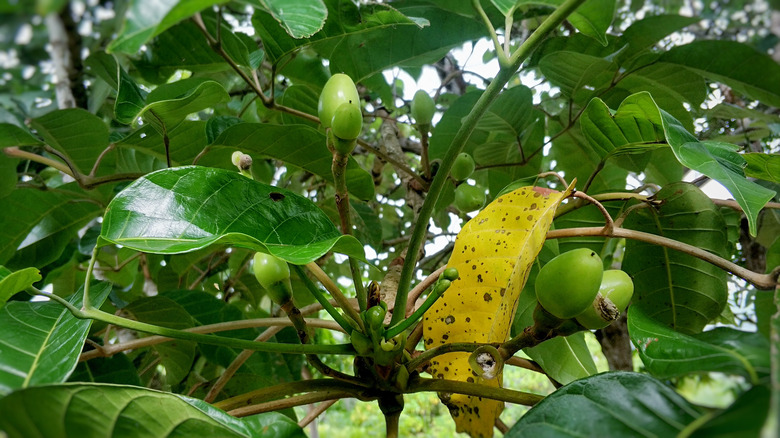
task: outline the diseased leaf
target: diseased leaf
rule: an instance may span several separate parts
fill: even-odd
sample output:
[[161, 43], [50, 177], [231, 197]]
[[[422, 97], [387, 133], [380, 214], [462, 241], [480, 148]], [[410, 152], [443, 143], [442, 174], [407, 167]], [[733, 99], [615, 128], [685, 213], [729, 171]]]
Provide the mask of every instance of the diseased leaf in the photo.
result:
[[[649, 316], [682, 333], [698, 333], [710, 321], [721, 313], [726, 303], [728, 294], [725, 271], [693, 256], [667, 248], [628, 238], [622, 267], [633, 279], [635, 286], [633, 305], [639, 307]], [[627, 216], [624, 227], [660, 235], [686, 243], [723, 257], [727, 244], [724, 221], [718, 209], [706, 194], [692, 184], [686, 183], [669, 184], [656, 194], [655, 198], [663, 203], [659, 207], [640, 209]]]
[[686, 335], [675, 331], [649, 317], [641, 306], [632, 306], [629, 311], [628, 322], [629, 333], [647, 370], [658, 379], [667, 379], [695, 373], [718, 372], [741, 375], [756, 383], [760, 377], [766, 376], [770, 373], [769, 342], [762, 334], [755, 332], [751, 333], [724, 327], [720, 327], [694, 335]]
[[341, 234], [330, 220], [310, 200], [290, 191], [256, 182], [233, 171], [192, 166], [161, 170], [148, 174], [134, 182], [114, 198], [107, 208], [102, 227], [100, 245], [115, 243], [139, 251], [164, 254], [173, 254], [192, 251], [217, 243], [229, 244], [269, 253], [295, 264], [304, 264], [313, 261], [332, 250], [363, 258], [363, 248], [355, 238]]
[[[520, 295], [534, 260], [541, 249], [557, 206], [572, 191], [559, 192], [537, 187], [523, 187], [496, 199], [474, 218], [464, 225], [456, 240], [452, 255], [446, 266], [458, 268], [459, 276], [447, 291], [426, 313], [423, 320], [423, 336], [426, 349], [453, 342], [503, 342], [507, 339]], [[480, 436], [490, 436], [495, 421], [503, 409], [503, 403], [459, 394], [450, 394], [446, 403], [451, 412], [458, 431]], [[502, 372], [492, 379], [475, 377], [468, 360], [469, 353], [448, 353], [431, 360], [430, 373], [435, 378], [469, 381], [500, 387], [502, 383]]]
[[704, 413], [663, 383], [643, 374], [627, 372], [611, 372], [597, 375], [573, 382], [557, 390], [528, 411], [506, 434], [506, 438], [535, 437], [627, 437], [631, 436], [658, 437], [678, 436], [687, 426]]
[[[3, 335], [0, 339], [0, 349], [4, 352], [0, 356], [0, 395], [7, 395], [17, 389], [47, 384], [64, 382], [74, 370], [90, 327], [92, 323], [92, 319], [78, 319], [60, 304], [53, 301], [43, 302], [32, 302], [12, 301], [0, 309], [0, 325], [3, 329]], [[90, 290], [90, 298], [93, 306], [100, 307], [112, 289], [109, 283], [100, 282], [93, 284]], [[82, 307], [83, 287], [67, 300], [77, 308]], [[1, 409], [5, 414], [0, 419], [8, 417], [7, 410]]]

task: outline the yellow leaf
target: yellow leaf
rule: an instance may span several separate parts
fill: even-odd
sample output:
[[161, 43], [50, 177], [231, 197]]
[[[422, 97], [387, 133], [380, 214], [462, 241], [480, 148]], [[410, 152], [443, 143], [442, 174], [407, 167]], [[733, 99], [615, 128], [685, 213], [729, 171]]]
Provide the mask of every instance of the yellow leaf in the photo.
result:
[[[459, 277], [425, 315], [423, 336], [426, 350], [450, 342], [494, 343], [506, 341], [516, 309], [518, 300], [533, 262], [541, 249], [558, 205], [572, 192], [573, 184], [566, 191], [560, 192], [538, 187], [523, 187], [496, 199], [464, 226], [457, 236], [453, 252], [447, 266], [458, 268]], [[468, 433], [473, 437], [492, 437], [494, 424], [503, 409], [503, 402], [458, 394], [440, 394], [441, 399], [449, 408], [458, 432]], [[496, 387], [502, 387], [502, 372], [492, 379], [486, 380], [473, 372], [468, 361], [469, 353], [456, 352], [438, 356], [430, 362], [430, 372], [434, 378], [473, 382]]]

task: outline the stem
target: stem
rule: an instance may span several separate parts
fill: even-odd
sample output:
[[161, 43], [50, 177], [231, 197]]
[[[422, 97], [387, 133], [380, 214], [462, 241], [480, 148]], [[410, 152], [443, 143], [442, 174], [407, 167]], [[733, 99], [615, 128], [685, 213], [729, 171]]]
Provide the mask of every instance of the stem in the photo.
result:
[[[232, 321], [199, 326], [182, 330], [184, 331], [203, 334], [212, 333], [250, 328], [265, 327], [275, 327], [279, 329], [293, 325], [287, 318], [262, 318], [260, 319], [253, 319]], [[167, 337], [154, 335], [114, 344], [99, 346], [94, 350], [87, 351], [81, 354], [78, 361], [84, 361], [99, 357], [109, 357], [114, 355], [123, 351], [132, 350], [171, 341], [174, 339]], [[307, 324], [313, 327], [335, 330], [341, 329], [331, 321], [319, 319], [306, 319]], [[269, 332], [267, 330], [260, 335], [264, 335]], [[256, 343], [264, 341], [256, 339]], [[49, 294], [43, 293], [39, 294], [49, 296]]]
[[[457, 156], [461, 151], [475, 128], [477, 123], [485, 113], [490, 105], [517, 70], [521, 64], [542, 41], [552, 31], [585, 0], [567, 0], [550, 15], [544, 21], [512, 55], [507, 66], [501, 68], [493, 81], [491, 81], [470, 112], [464, 119], [449, 148], [443, 159], [438, 172], [431, 185], [426, 199], [421, 208], [410, 240], [402, 273], [400, 279], [394, 309], [405, 309], [409, 287], [414, 273], [416, 262], [416, 257], [423, 242], [436, 200], [438, 199], [446, 182], [451, 168]], [[394, 312], [391, 324], [396, 324], [404, 317], [403, 312]]]
[[318, 287], [308, 277], [300, 266], [296, 265], [291, 265], [298, 276], [315, 298], [342, 329], [348, 334], [353, 330], [353, 328], [337, 309], [332, 305], [330, 303]]
[[492, 41], [497, 54], [500, 67], [507, 67], [509, 62], [507, 57], [507, 53], [505, 53], [499, 40], [496, 32], [489, 18], [485, 12], [479, 0], [472, 0], [472, 5], [479, 15], [488, 31], [488, 33]]
[[279, 400], [243, 407], [228, 411], [227, 413], [235, 417], [243, 417], [271, 411], [276, 411], [314, 403], [353, 397], [352, 393], [343, 391], [321, 391], [302, 395], [294, 396]]
[[780, 266], [768, 274], [759, 274], [742, 267], [700, 248], [668, 238], [644, 232], [617, 227], [608, 232], [602, 227], [583, 227], [548, 231], [547, 239], [555, 239], [569, 237], [593, 236], [627, 238], [642, 241], [680, 251], [708, 262], [739, 277], [761, 289], [771, 289], [776, 287], [780, 270]]
[[314, 262], [309, 262], [306, 266], [309, 271], [315, 276], [326, 289], [345, 312], [353, 321], [353, 326], [361, 331], [365, 332], [365, 328], [363, 324], [362, 319], [358, 313], [350, 303], [340, 289], [320, 267]]
[[385, 414], [386, 432], [386, 438], [398, 438], [400, 418], [401, 412], [390, 414]]
[[[349, 154], [345, 154], [333, 149], [332, 171], [334, 179], [336, 192], [335, 197], [336, 206], [340, 217], [342, 233], [346, 235], [353, 235], [350, 213], [349, 197], [346, 185], [346, 170], [349, 158]], [[367, 300], [366, 292], [363, 283], [362, 274], [357, 260], [353, 257], [349, 256], [349, 263], [357, 298], [359, 308], [361, 311], [366, 310]], [[331, 136], [329, 133], [327, 142], [331, 143]]]
[[335, 400], [331, 400], [323, 402], [309, 411], [305, 417], [298, 422], [298, 426], [303, 428], [307, 426], [326, 410], [338, 401], [334, 399]]
[[6, 155], [14, 158], [25, 159], [43, 164], [56, 169], [76, 179], [76, 178], [70, 168], [62, 163], [52, 159], [30, 152], [19, 149], [19, 147], [14, 146], [4, 148], [3, 150]]
[[429, 158], [429, 151], [428, 153], [429, 145], [429, 135], [428, 128], [426, 128], [421, 131], [421, 166], [426, 180], [430, 180], [431, 176], [431, 172]]
[[92, 273], [96, 262], [97, 256], [99, 250], [96, 245], [93, 249], [86, 273], [83, 293], [83, 297], [82, 310], [85, 311], [92, 309], [93, 307], [91, 304], [89, 294], [90, 281], [92, 277]]
[[446, 291], [436, 292], [435, 287], [433, 292], [431, 292], [421, 306], [417, 309], [408, 317], [398, 324], [389, 328], [385, 334], [385, 339], [389, 340], [402, 332], [417, 322], [424, 314]]
[[67, 309], [77, 318], [81, 319], [85, 319], [86, 317], [82, 310], [75, 307], [69, 302], [63, 298], [53, 294], [39, 290], [33, 286], [30, 286], [24, 290], [31, 295], [37, 295], [44, 296], [62, 305]]
[[437, 356], [453, 352], [472, 352], [484, 345], [490, 345], [497, 346], [500, 344], [468, 343], [455, 343], [443, 344], [425, 351], [418, 355], [406, 364], [407, 369], [410, 373]]
[[101, 311], [93, 308], [80, 311], [83, 317], [101, 321], [134, 330], [163, 336], [206, 344], [283, 354], [326, 354], [355, 355], [354, 350], [350, 344], [320, 345], [312, 345], [269, 343], [261, 343], [248, 340], [224, 337], [181, 330], [167, 328], [132, 320]]
[[360, 386], [344, 382], [340, 382], [332, 379], [311, 379], [284, 383], [252, 391], [214, 403], [214, 406], [222, 410], [227, 411], [233, 410], [241, 407], [287, 397], [295, 394], [319, 391], [339, 391], [348, 392], [354, 397], [365, 399], [362, 394], [369, 386]]
[[408, 294], [409, 300], [406, 310], [406, 315], [407, 317], [413, 312], [414, 304], [419, 296], [427, 289], [437, 281], [442, 272], [446, 269], [446, 265], [441, 267], [433, 272], [427, 277], [422, 281], [415, 286]]
[[409, 385], [407, 392], [412, 393], [427, 391], [462, 394], [493, 399], [526, 406], [533, 406], [545, 398], [541, 395], [497, 387], [488, 386], [475, 383], [457, 381], [441, 379], [419, 378]]

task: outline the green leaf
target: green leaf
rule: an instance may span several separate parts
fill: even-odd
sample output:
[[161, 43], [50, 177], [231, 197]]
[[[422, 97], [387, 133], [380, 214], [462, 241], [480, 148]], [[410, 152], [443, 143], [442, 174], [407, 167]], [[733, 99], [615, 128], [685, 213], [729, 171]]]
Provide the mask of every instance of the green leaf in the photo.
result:
[[79, 172], [83, 174], [89, 174], [97, 158], [109, 146], [109, 130], [103, 120], [83, 109], [73, 108], [53, 111], [41, 117], [32, 120], [31, 125], [48, 145], [69, 157]]
[[[43, 302], [29, 302], [13, 301], [5, 305], [0, 311], [0, 327], [3, 333], [0, 343], [3, 353], [0, 357], [0, 395], [6, 395], [17, 389], [46, 384], [64, 382], [75, 368], [83, 345], [92, 323], [92, 319], [78, 319], [60, 304], [53, 301]], [[96, 307], [101, 306], [111, 290], [110, 283], [93, 283], [91, 290], [91, 304]], [[77, 308], [82, 307], [83, 287], [67, 300]]]
[[[21, 250], [38, 246], [39, 250], [48, 252], [47, 259], [36, 260], [36, 265], [50, 262], [58, 257], [63, 248], [59, 243], [57, 248], [52, 247], [52, 242], [56, 241], [58, 235], [66, 234], [72, 238], [78, 230], [101, 213], [103, 209], [76, 186], [75, 182], [60, 187], [56, 190], [44, 191], [32, 188], [16, 189], [2, 200], [4, 208], [0, 212], [0, 263], [6, 264]], [[20, 267], [29, 267], [31, 262]], [[53, 236], [55, 240], [46, 240]]]
[[10, 297], [17, 293], [26, 289], [42, 279], [39, 270], [33, 267], [23, 269], [13, 272], [0, 265], [0, 308], [2, 308]]
[[[567, 18], [571, 23], [575, 27], [584, 34], [599, 41], [603, 45], [607, 45], [606, 33], [612, 22], [616, 8], [616, 2], [613, 0], [598, 0], [585, 2], [579, 7]], [[557, 7], [564, 3], [564, 0], [518, 0], [517, 5], [540, 5]]]
[[[464, 42], [481, 37], [485, 34], [484, 28], [478, 20], [431, 6], [416, 4], [410, 5], [407, 10], [402, 7], [395, 9], [383, 4], [361, 4], [359, 8], [352, 1], [336, 0], [327, 0], [328, 18], [322, 30], [307, 39], [294, 39], [287, 34], [270, 14], [257, 10], [252, 19], [256, 32], [262, 40], [268, 58], [273, 64], [302, 47], [309, 46], [329, 60], [331, 72], [343, 72], [358, 82], [395, 65], [410, 66], [420, 66], [438, 61], [447, 50]], [[416, 17], [412, 19], [403, 14]]]
[[67, 381], [71, 382], [100, 383], [106, 383], [123, 384], [141, 386], [141, 382], [137, 370], [132, 361], [126, 354], [121, 353], [108, 357], [98, 357], [79, 363]]
[[156, 88], [147, 96], [146, 105], [138, 115], [142, 115], [144, 119], [155, 127], [159, 132], [164, 133], [175, 128], [191, 114], [230, 100], [230, 97], [222, 85], [214, 81], [194, 77], [162, 85]]
[[[632, 305], [640, 308], [650, 317], [683, 333], [698, 333], [710, 321], [720, 315], [727, 300], [727, 275], [725, 271], [707, 262], [684, 253], [656, 245], [627, 239], [622, 269], [632, 276], [635, 286], [635, 292]], [[627, 217], [624, 227], [660, 235], [724, 256], [727, 240], [725, 223], [718, 209], [706, 194], [692, 184], [686, 183], [669, 184], [656, 194], [655, 198], [663, 203], [659, 207], [640, 209]]]
[[641, 306], [632, 306], [629, 311], [628, 322], [629, 334], [647, 370], [654, 376], [660, 379], [665, 379], [703, 372], [717, 372], [741, 375], [756, 383], [759, 377], [768, 375], [770, 371], [769, 342], [764, 336], [756, 332], [746, 332], [724, 327], [720, 327], [691, 336], [677, 332], [649, 317]]
[[229, 244], [270, 253], [294, 264], [306, 264], [333, 250], [363, 259], [363, 248], [356, 239], [341, 234], [327, 217], [309, 200], [293, 192], [253, 181], [235, 172], [218, 169], [189, 166], [162, 170], [151, 173], [135, 181], [113, 199], [104, 217], [101, 235], [103, 245], [108, 242], [122, 245], [140, 251], [164, 254], [172, 254], [196, 250], [217, 243]]
[[216, 4], [226, 3], [224, 0], [193, 0], [181, 2], [177, 0], [159, 0], [150, 4], [143, 0], [131, 0], [121, 31], [114, 41], [110, 43], [107, 50], [132, 54], [137, 53], [144, 44], [170, 27], [200, 11]]
[[[230, 162], [230, 156], [235, 149], [253, 155], [268, 156], [302, 168], [332, 183], [332, 153], [327, 149], [325, 136], [315, 129], [304, 125], [276, 125], [256, 123], [242, 123], [226, 129], [209, 147], [209, 152], [202, 157], [201, 164], [210, 165]], [[373, 178], [351, 157], [347, 166], [346, 177], [347, 187], [350, 193], [362, 200], [372, 199], [374, 195]]]
[[747, 166], [744, 170], [746, 175], [750, 177], [759, 178], [768, 181], [780, 183], [780, 155], [776, 154], [750, 153], [744, 153], [743, 157], [747, 163]]
[[[690, 423], [703, 414], [671, 388], [646, 375], [628, 372], [609, 372], [576, 381], [557, 390], [532, 408], [506, 434], [506, 438], [533, 437], [561, 437], [565, 436], [618, 437], [622, 436], [663, 437], [677, 436]], [[583, 430], [583, 424], [589, 425]]]
[[[173, 164], [189, 164], [200, 154], [207, 145], [207, 135], [206, 131], [207, 121], [193, 121], [185, 120], [171, 130], [167, 131], [170, 155]], [[120, 141], [116, 143], [117, 148], [122, 148], [133, 153], [123, 158], [128, 159], [134, 158], [136, 163], [123, 163], [129, 169], [138, 167], [138, 163], [153, 157], [165, 164], [166, 156], [163, 137], [153, 126], [147, 125], [135, 131]], [[225, 168], [236, 169], [228, 159], [225, 163]], [[146, 170], [154, 166], [151, 164], [140, 169]]]
[[[195, 323], [193, 319], [185, 309], [171, 299], [159, 296], [145, 297], [135, 300], [122, 310], [128, 314], [135, 320], [155, 325], [177, 329], [184, 329], [193, 327]], [[157, 354], [161, 364], [166, 370], [165, 383], [169, 385], [175, 385], [179, 383], [188, 375], [196, 354], [196, 343], [176, 340], [175, 341], [158, 344], [149, 348]]]
[[322, 0], [262, 0], [267, 6], [271, 14], [282, 26], [288, 34], [294, 38], [308, 38], [320, 30], [323, 26], [328, 15], [328, 10]]
[[[0, 419], [0, 430], [5, 430], [9, 438], [48, 437], [96, 437], [116, 436], [139, 437], [165, 437], [198, 436], [258, 438], [265, 437], [305, 437], [301, 428], [288, 418], [276, 413], [264, 414], [238, 419], [201, 401], [180, 395], [131, 386], [104, 384], [65, 384], [25, 389], [14, 393], [0, 400], [0, 409], [5, 413]], [[55, 416], [59, 421], [50, 421]], [[84, 421], [90, 417], [94, 421]]]
[[586, 102], [595, 91], [603, 89], [610, 85], [618, 69], [618, 65], [613, 61], [600, 57], [564, 50], [553, 52], [543, 57], [539, 62], [539, 67], [543, 75], [553, 84], [559, 87], [562, 93], [573, 98], [579, 102]]
[[767, 386], [757, 385], [740, 395], [734, 403], [703, 424], [697, 425], [696, 429], [688, 436], [692, 438], [738, 438], [750, 436], [761, 437], [761, 429], [770, 411], [770, 391]]
[[724, 83], [736, 91], [771, 106], [780, 106], [780, 82], [775, 79], [780, 76], [780, 65], [769, 56], [748, 45], [732, 41], [720, 40], [699, 40], [688, 44], [674, 47], [660, 57], [659, 61], [672, 63], [687, 67], [713, 80]]
[[618, 55], [618, 58], [622, 64], [635, 57], [639, 54], [652, 47], [665, 37], [690, 25], [700, 21], [701, 17], [688, 17], [677, 15], [661, 14], [663, 15], [656, 15], [648, 16], [631, 24], [623, 33], [619, 40], [619, 45], [625, 46]]
[[[31, 135], [29, 131], [13, 124], [7, 123], [0, 123], [0, 147], [20, 146], [37, 146], [42, 144], [42, 142]], [[5, 159], [8, 157], [2, 157]]]

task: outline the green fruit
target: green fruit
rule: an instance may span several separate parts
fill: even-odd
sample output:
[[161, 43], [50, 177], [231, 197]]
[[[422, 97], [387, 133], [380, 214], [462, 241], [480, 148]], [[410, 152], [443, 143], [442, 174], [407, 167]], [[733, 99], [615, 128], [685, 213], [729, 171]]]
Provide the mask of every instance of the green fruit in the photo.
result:
[[364, 319], [367, 324], [371, 330], [376, 331], [383, 325], [386, 313], [386, 309], [379, 305], [370, 308], [365, 311]]
[[460, 184], [455, 190], [454, 206], [462, 212], [468, 212], [480, 209], [485, 203], [485, 195], [484, 190], [480, 187], [467, 184]]
[[471, 155], [465, 152], [461, 152], [456, 158], [451, 170], [451, 174], [452, 178], [459, 182], [465, 180], [470, 177], [473, 173], [475, 169], [475, 163]]
[[604, 307], [600, 300], [608, 300], [616, 307], [617, 311], [621, 313], [625, 311], [633, 295], [634, 287], [632, 280], [628, 274], [620, 270], [606, 270], [603, 274], [602, 281], [599, 290], [599, 294], [592, 304], [586, 308], [583, 312], [576, 316], [576, 320], [584, 327], [595, 330], [603, 328], [609, 325], [615, 319], [609, 319], [609, 315], [605, 315], [605, 311], [601, 310]]
[[417, 125], [430, 126], [436, 109], [434, 100], [430, 96], [428, 93], [422, 90], [418, 90], [414, 96], [411, 105], [411, 115]]
[[459, 274], [457, 268], [451, 267], [447, 268], [442, 272], [441, 277], [444, 279], [451, 281], [455, 281], [459, 276]]
[[598, 254], [587, 248], [580, 248], [562, 254], [554, 258], [542, 267], [536, 279], [535, 288], [538, 301], [549, 313], [558, 318], [563, 319], [573, 318], [590, 306], [598, 293], [603, 273], [602, 261]]
[[362, 115], [360, 108], [349, 103], [342, 103], [336, 110], [332, 118], [331, 129], [334, 135], [338, 138], [344, 140], [356, 140], [361, 131], [363, 122]]
[[342, 104], [347, 103], [355, 106], [360, 112], [360, 103], [358, 93], [354, 83], [350, 77], [344, 74], [339, 73], [332, 76], [326, 83], [320, 95], [318, 106], [318, 113], [320, 121], [323, 127], [327, 128], [331, 127], [332, 120], [336, 111]]
[[255, 254], [253, 262], [253, 271], [256, 278], [260, 284], [266, 291], [271, 299], [277, 304], [281, 305], [289, 301], [292, 297], [290, 279], [290, 271], [287, 262], [272, 255], [259, 252]]
[[358, 355], [362, 356], [366, 356], [371, 354], [373, 350], [373, 344], [371, 340], [362, 333], [354, 329], [351, 334], [350, 340]]

